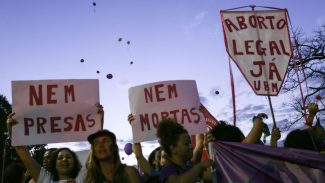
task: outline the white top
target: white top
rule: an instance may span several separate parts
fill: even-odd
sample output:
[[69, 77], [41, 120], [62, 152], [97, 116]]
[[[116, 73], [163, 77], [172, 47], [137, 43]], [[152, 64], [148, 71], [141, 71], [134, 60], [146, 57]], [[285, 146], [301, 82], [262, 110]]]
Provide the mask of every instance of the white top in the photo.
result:
[[[52, 174], [45, 169], [46, 168], [41, 167], [41, 168], [37, 183], [68, 183], [68, 180], [64, 180], [54, 181], [53, 178]], [[73, 180], [75, 180], [75, 183], [83, 183], [86, 177], [87, 173], [87, 170], [84, 166], [79, 172], [77, 177]]]

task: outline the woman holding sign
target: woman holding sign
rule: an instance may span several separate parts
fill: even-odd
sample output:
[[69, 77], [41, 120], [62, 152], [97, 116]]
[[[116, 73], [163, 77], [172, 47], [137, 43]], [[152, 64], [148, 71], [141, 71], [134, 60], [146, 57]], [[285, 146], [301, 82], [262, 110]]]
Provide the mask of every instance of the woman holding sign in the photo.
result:
[[193, 155], [193, 147], [191, 143], [191, 139], [186, 129], [175, 121], [169, 118], [161, 121], [158, 126], [157, 131], [157, 137], [159, 138], [159, 142], [162, 148], [166, 153], [170, 162], [170, 163], [161, 169], [160, 176], [160, 183], [175, 183], [173, 182], [181, 183], [194, 183], [198, 181], [203, 174], [205, 170], [212, 166], [212, 160], [205, 160], [198, 163], [194, 165], [191, 164], [191, 159]]
[[[17, 146], [15, 148], [18, 155], [30, 173], [31, 177], [39, 183], [49, 183], [64, 182], [73, 181], [76, 183], [82, 183], [85, 177], [86, 170], [80, 171], [81, 165], [76, 155], [73, 151], [68, 148], [61, 148], [55, 151], [53, 155], [50, 160], [49, 167], [49, 172], [44, 168], [34, 159], [33, 159], [28, 150], [27, 146]], [[18, 124], [13, 118], [15, 113], [11, 113], [8, 117], [7, 121], [7, 125], [10, 135], [11, 133], [12, 125]]]

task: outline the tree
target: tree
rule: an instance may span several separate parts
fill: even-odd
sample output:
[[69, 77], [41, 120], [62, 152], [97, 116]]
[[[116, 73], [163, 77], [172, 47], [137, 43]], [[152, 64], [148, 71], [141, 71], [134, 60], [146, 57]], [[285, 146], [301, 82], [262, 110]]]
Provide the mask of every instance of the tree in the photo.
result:
[[[299, 50], [303, 59], [299, 60], [299, 56], [297, 50], [295, 46], [295, 41], [292, 42], [294, 53], [294, 58], [296, 61], [297, 67], [299, 71], [298, 74], [304, 90], [303, 92], [305, 105], [309, 104], [307, 103], [318, 101], [319, 105], [319, 115], [324, 115], [325, 108], [324, 104], [321, 100], [325, 99], [325, 51], [325, 24], [319, 27], [314, 31], [312, 36], [310, 37], [305, 36], [303, 32], [298, 29], [293, 32], [295, 32]], [[283, 93], [292, 93], [299, 89], [299, 83], [296, 74], [294, 60], [290, 60], [289, 66], [288, 67], [286, 79], [283, 85], [282, 90]], [[298, 122], [305, 122], [304, 117], [304, 107], [300, 95], [298, 96], [293, 96], [293, 100], [288, 104], [296, 111], [293, 119], [288, 123], [281, 128], [288, 130], [290, 127]]]
[[[10, 141], [6, 124], [6, 120], [8, 115], [12, 112], [12, 108], [5, 96], [4, 96], [0, 94], [0, 137], [1, 141], [0, 144], [0, 148], [1, 152], [0, 153], [2, 161], [1, 162], [1, 167], [0, 172], [2, 176], [2, 174], [7, 166], [8, 165], [12, 162], [15, 161], [20, 161], [17, 155], [15, 150], [11, 145]], [[46, 145], [36, 145], [32, 146], [28, 146], [28, 147], [32, 153], [34, 158], [40, 163], [42, 162], [42, 158], [44, 153], [46, 149], [45, 150]]]

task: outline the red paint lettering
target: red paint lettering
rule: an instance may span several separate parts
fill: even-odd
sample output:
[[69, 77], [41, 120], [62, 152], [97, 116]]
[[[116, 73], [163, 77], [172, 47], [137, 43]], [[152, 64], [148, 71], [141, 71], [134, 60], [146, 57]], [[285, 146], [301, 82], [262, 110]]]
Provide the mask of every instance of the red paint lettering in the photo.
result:
[[78, 114], [76, 118], [76, 125], [74, 131], [81, 131], [79, 129], [81, 125], [81, 130], [84, 131], [86, 131], [86, 129], [83, 118], [81, 114]]
[[254, 61], [253, 64], [254, 65], [260, 66], [257, 68], [259, 68], [257, 73], [253, 73], [255, 72], [252, 70], [250, 70], [251, 75], [254, 77], [260, 77], [262, 74], [262, 69], [264, 65], [265, 67], [265, 61]]
[[89, 114], [86, 116], [86, 120], [89, 122], [90, 122], [92, 123], [88, 123], [88, 127], [93, 127], [95, 124], [95, 120], [93, 118], [89, 118], [91, 117], [91, 114]]
[[261, 89], [260, 81], [259, 80], [257, 81], [254, 80], [254, 88], [257, 92], [258, 91]]
[[47, 85], [47, 104], [56, 104], [57, 102], [57, 100], [52, 99], [52, 96], [55, 95], [55, 91], [54, 93], [53, 89], [58, 87], [58, 85]]
[[32, 118], [24, 118], [24, 132], [25, 136], [28, 135], [29, 135], [29, 127], [30, 127], [34, 126], [34, 122]]
[[51, 133], [54, 133], [61, 132], [61, 129], [56, 127], [60, 126], [59, 125], [59, 124], [55, 122], [62, 119], [60, 118], [62, 117], [50, 117], [51, 131]]
[[277, 28], [280, 29], [284, 29], [282, 28], [286, 27], [287, 23], [286, 20], [282, 19], [280, 19], [277, 23]]
[[239, 30], [229, 19], [225, 19], [227, 20], [224, 20], [224, 22], [226, 26], [230, 32], [233, 32], [232, 28], [230, 27], [232, 27], [236, 30], [238, 31]]
[[150, 86], [149, 90], [146, 88], [144, 88], [144, 91], [146, 103], [148, 103], [148, 97], [151, 103], [152, 102], [153, 102], [152, 88]]
[[190, 111], [191, 114], [197, 118], [195, 120], [194, 118], [194, 122], [195, 124], [199, 123], [200, 119], [200, 115], [197, 113], [195, 108], [191, 108]]
[[269, 23], [272, 30], [274, 29], [273, 21], [275, 17], [273, 16], [266, 16], [265, 19], [269, 20]]
[[270, 54], [273, 55], [274, 55], [274, 49], [276, 51], [278, 55], [281, 55], [281, 53], [275, 41], [271, 41], [269, 42]]
[[43, 126], [46, 122], [46, 118], [40, 117], [38, 117], [37, 120], [37, 132], [38, 134], [42, 133], [46, 133], [44, 127]]
[[270, 64], [269, 62], [269, 79], [272, 80], [274, 79], [274, 74], [275, 74], [278, 81], [281, 81], [282, 80], [278, 71], [275, 63], [271, 62]]
[[177, 122], [177, 113], [179, 112], [178, 108], [177, 110], [170, 111], [169, 113], [174, 116], [173, 119], [175, 119]]
[[257, 16], [257, 21], [260, 29], [263, 29], [263, 26], [266, 30], [267, 28], [267, 27], [264, 22], [265, 19], [263, 18], [265, 17]]
[[67, 125], [64, 129], [64, 131], [71, 131], [73, 127], [72, 124], [73, 117], [65, 117], [64, 119], [64, 123]]
[[159, 122], [159, 118], [157, 113], [153, 113], [152, 116], [152, 120], [154, 128], [157, 128]]
[[156, 85], [154, 86], [157, 100], [158, 102], [163, 101], [166, 99], [162, 97], [161, 98], [160, 93], [164, 93], [163, 92], [162, 90], [158, 90], [165, 85], [161, 84], [158, 84], [160, 85]]
[[146, 125], [148, 131], [149, 129], [150, 131], [150, 127], [148, 114], [145, 114], [145, 116], [142, 115], [144, 114], [140, 114], [140, 118], [141, 128], [142, 131], [146, 130], [144, 129], [144, 125]]
[[29, 88], [29, 105], [32, 106], [34, 105], [33, 101], [35, 100], [36, 105], [43, 105], [43, 104], [42, 97], [43, 99], [42, 92], [42, 85], [38, 85], [38, 95], [35, 88], [35, 86], [30, 85]]
[[167, 112], [161, 112], [162, 119], [167, 119], [169, 115], [169, 113]]
[[245, 24], [245, 20], [244, 16], [240, 16], [236, 17], [238, 23], [241, 30], [246, 29], [247, 29], [247, 25]]
[[239, 52], [237, 49], [236, 40], [232, 40], [233, 46], [234, 55], [243, 55], [243, 52]]
[[71, 101], [75, 101], [75, 100], [74, 85], [65, 85], [64, 88], [65, 99], [65, 103], [68, 103], [68, 96], [71, 96]]
[[255, 41], [253, 40], [248, 40], [244, 42], [245, 44], [245, 50], [247, 55], [252, 55], [255, 53], [250, 50], [251, 46], [250, 43], [253, 43]]
[[174, 94], [174, 98], [177, 98], [178, 96], [177, 91], [176, 84], [171, 84], [173, 85], [169, 85], [167, 86], [168, 90], [168, 95], [170, 100], [171, 99], [173, 94]]
[[181, 124], [184, 124], [185, 117], [186, 117], [188, 122], [191, 123], [192, 122], [188, 112], [187, 109], [182, 109], [182, 115], [181, 120]]

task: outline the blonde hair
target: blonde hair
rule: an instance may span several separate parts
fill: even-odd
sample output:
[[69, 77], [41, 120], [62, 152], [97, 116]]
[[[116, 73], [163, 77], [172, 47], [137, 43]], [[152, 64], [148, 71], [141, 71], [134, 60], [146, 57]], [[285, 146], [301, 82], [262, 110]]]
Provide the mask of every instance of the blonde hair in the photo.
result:
[[[87, 174], [85, 179], [85, 183], [101, 183], [105, 181], [106, 181], [106, 179], [103, 173], [102, 173], [99, 161], [95, 156], [94, 149], [93, 145], [91, 145], [91, 150], [87, 158], [86, 165], [87, 170]], [[118, 150], [118, 147], [115, 141], [113, 144], [113, 154], [114, 162], [113, 160], [114, 165], [113, 172], [112, 171], [113, 178], [112, 182], [126, 183], [130, 182], [126, 173], [124, 170], [126, 166], [126, 165], [121, 163]]]

